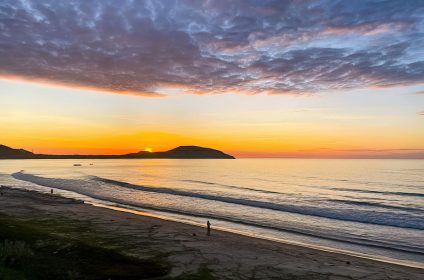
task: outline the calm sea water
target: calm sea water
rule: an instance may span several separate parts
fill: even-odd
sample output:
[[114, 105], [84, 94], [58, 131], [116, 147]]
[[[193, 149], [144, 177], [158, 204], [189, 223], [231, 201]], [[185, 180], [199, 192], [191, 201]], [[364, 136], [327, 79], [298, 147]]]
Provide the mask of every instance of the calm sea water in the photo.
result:
[[[424, 267], [424, 160], [370, 160], [258, 159], [216, 160], [120, 160], [0, 160], [0, 184], [43, 191], [53, 188], [62, 195], [82, 198], [89, 202], [140, 210], [177, 221], [204, 225], [207, 219], [211, 220], [213, 227], [274, 240], [297, 243], [329, 250], [344, 251], [349, 253]], [[76, 162], [83, 166], [72, 166]]]

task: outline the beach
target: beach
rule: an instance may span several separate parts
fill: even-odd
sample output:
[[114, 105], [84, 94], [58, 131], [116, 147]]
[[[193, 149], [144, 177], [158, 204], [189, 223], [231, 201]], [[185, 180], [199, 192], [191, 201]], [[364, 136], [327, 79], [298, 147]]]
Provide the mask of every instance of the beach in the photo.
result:
[[334, 0], [198, 1], [71, 0], [64, 1], [0, 0], [0, 13], [0, 280], [214, 280], [218, 279], [401, 280], [424, 279], [424, 69], [424, 1], [373, 0], [351, 1]]
[[[255, 238], [222, 231], [214, 230], [212, 223], [212, 236], [206, 236], [206, 228], [125, 212], [89, 205], [77, 200], [25, 190], [3, 187], [3, 194], [0, 198], [0, 217], [6, 217], [21, 223], [30, 222], [50, 229], [53, 234], [97, 246], [115, 250], [125, 255], [142, 259], [158, 258], [170, 265], [166, 277], [180, 277], [184, 275], [199, 275], [205, 271], [214, 279], [413, 279], [422, 279], [423, 269], [414, 268], [310, 248]], [[63, 225], [55, 228], [59, 224]]]

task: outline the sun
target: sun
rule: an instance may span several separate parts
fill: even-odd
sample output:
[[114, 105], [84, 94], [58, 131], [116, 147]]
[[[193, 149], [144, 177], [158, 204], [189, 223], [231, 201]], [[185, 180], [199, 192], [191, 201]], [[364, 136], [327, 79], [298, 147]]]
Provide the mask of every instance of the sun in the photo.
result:
[[150, 148], [145, 148], [144, 152], [145, 151], [151, 153], [154, 151]]

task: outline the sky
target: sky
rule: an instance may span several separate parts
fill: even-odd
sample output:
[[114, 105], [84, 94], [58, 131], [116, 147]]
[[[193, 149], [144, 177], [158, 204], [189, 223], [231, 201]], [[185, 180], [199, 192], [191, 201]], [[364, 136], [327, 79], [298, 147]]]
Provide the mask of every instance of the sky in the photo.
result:
[[26, 149], [39, 153], [68, 154], [109, 154], [133, 152], [149, 148], [155, 151], [166, 150], [181, 145], [196, 145], [216, 148], [239, 157], [424, 157], [424, 1], [405, 0], [401, 1], [212, 1], [136, 1], [122, 0], [88, 1], [81, 0], [55, 1], [3, 0], [0, 4], [0, 144]]

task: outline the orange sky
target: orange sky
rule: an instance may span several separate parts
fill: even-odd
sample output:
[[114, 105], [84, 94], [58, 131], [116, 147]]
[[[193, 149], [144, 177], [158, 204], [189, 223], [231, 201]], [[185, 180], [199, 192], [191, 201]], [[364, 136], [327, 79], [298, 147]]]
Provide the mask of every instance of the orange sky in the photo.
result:
[[416, 154], [422, 152], [424, 140], [423, 116], [418, 113], [424, 95], [407, 93], [411, 88], [358, 90], [299, 97], [289, 96], [252, 96], [235, 94], [198, 96], [179, 94], [161, 98], [147, 98], [114, 94], [104, 94], [83, 89], [66, 88], [14, 80], [2, 80], [0, 101], [3, 106], [0, 116], [0, 124], [2, 128], [1, 143], [16, 148], [24, 148], [39, 153], [64, 154], [118, 154], [138, 151], [148, 148], [158, 151], [170, 149], [180, 145], [196, 145], [216, 148], [239, 157], [343, 157], [406, 153]]

